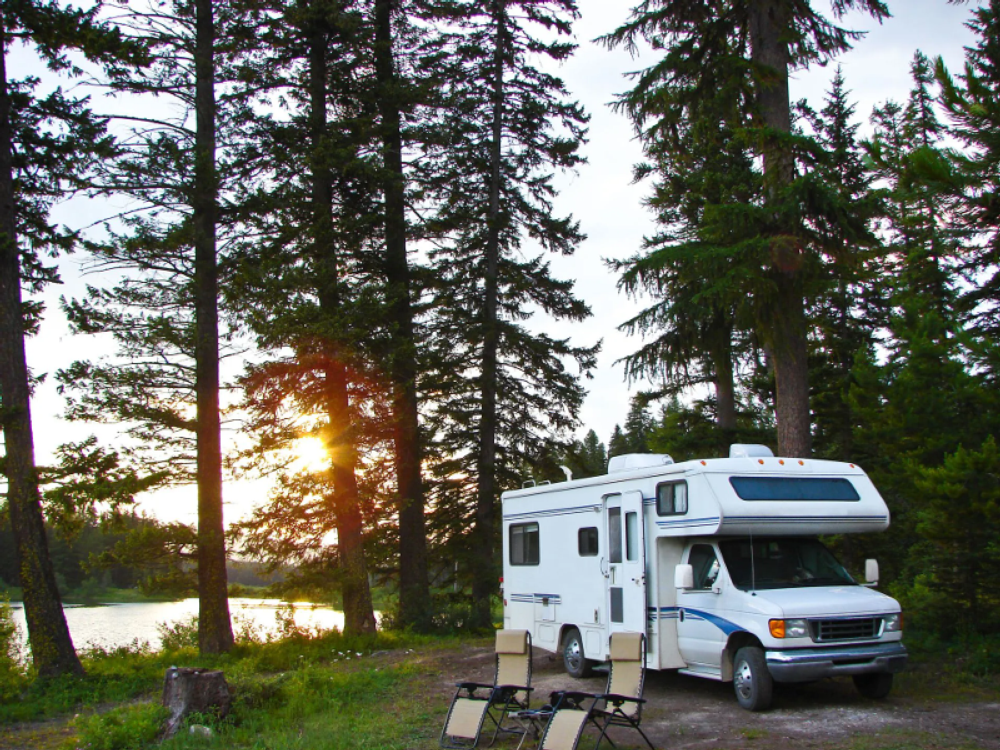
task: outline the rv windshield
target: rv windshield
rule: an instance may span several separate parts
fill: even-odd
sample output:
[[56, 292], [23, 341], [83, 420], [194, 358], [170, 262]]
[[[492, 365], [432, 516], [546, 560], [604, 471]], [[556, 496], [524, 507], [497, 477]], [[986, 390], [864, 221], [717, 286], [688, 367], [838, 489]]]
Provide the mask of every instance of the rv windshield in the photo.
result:
[[845, 585], [856, 585], [855, 581], [822, 543], [815, 539], [805, 538], [756, 538], [720, 541], [719, 546], [733, 584], [743, 590]]

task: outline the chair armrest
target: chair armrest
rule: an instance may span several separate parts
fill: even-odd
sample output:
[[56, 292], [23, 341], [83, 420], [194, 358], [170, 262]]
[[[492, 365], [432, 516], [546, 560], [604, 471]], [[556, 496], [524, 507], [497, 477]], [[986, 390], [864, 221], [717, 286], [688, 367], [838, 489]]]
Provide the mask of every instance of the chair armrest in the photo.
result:
[[483, 689], [492, 690], [494, 686], [491, 684], [472, 682], [455, 683], [459, 691], [464, 690], [468, 691], [470, 696], [479, 689]]
[[581, 708], [584, 701], [596, 699], [596, 695], [589, 693], [577, 691], [557, 691], [550, 694], [550, 703], [554, 711], [563, 707], [576, 708]]
[[594, 697], [598, 700], [603, 700], [618, 707], [626, 703], [645, 704], [646, 699], [632, 696], [628, 696], [617, 694], [602, 694]]

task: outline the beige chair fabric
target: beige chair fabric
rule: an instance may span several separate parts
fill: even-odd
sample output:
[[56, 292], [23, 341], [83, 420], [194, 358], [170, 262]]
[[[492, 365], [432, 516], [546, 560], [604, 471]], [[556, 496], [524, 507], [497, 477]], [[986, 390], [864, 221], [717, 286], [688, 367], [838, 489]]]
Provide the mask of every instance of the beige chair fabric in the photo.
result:
[[470, 740], [475, 740], [479, 736], [486, 712], [490, 704], [488, 700], [463, 697], [457, 697], [454, 701], [444, 731], [445, 736]]
[[553, 714], [543, 736], [539, 750], [575, 750], [588, 718], [588, 712], [579, 710], [559, 710]]
[[529, 708], [531, 673], [531, 649], [530, 632], [523, 630], [499, 630], [496, 636], [494, 678], [492, 684], [469, 682], [458, 684], [440, 739], [441, 746], [447, 748], [470, 748], [476, 746], [488, 718], [495, 728], [491, 745], [501, 731], [517, 731], [503, 726], [508, 713]]
[[[629, 727], [637, 730], [652, 750], [653, 745], [640, 727], [645, 663], [645, 634], [620, 632], [612, 635], [610, 646], [610, 660], [611, 668], [605, 692], [599, 695], [591, 695], [569, 691], [554, 695], [556, 709], [542, 739], [540, 750], [576, 750], [588, 722], [600, 732], [595, 750], [605, 738], [608, 729], [613, 726]], [[589, 699], [589, 706], [584, 704]]]
[[[531, 676], [531, 661], [530, 648], [528, 644], [528, 631], [520, 630], [499, 630], [496, 637], [496, 648], [497, 658], [494, 685], [530, 686]], [[527, 705], [527, 691], [519, 691], [515, 696], [516, 701]]]

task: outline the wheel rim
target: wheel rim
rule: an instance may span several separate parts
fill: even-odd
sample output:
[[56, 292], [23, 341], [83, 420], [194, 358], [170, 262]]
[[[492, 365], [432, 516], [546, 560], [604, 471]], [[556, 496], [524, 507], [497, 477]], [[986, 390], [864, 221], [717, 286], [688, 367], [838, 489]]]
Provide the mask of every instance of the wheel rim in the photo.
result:
[[734, 679], [737, 694], [744, 700], [750, 700], [753, 692], [753, 673], [749, 664], [745, 661], [738, 665]]
[[583, 656], [581, 646], [579, 640], [575, 637], [571, 637], [566, 646], [564, 653], [567, 664], [573, 672], [579, 671], [583, 661]]

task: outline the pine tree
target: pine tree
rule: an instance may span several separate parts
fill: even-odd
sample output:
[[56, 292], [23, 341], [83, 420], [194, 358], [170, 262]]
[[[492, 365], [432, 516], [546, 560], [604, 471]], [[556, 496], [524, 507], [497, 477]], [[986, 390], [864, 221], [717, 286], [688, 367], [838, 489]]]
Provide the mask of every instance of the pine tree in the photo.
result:
[[582, 320], [591, 313], [572, 293], [572, 282], [554, 279], [542, 255], [522, 256], [524, 244], [532, 241], [546, 251], [570, 255], [583, 238], [576, 220], [555, 214], [553, 173], [578, 166], [586, 116], [569, 97], [561, 80], [545, 71], [538, 60], [559, 63], [571, 54], [575, 46], [564, 40], [578, 14], [573, 0], [493, 0], [489, 3], [455, 2], [438, 7], [447, 29], [429, 44], [424, 68], [441, 89], [440, 116], [426, 127], [420, 182], [433, 212], [425, 229], [437, 245], [429, 254], [436, 272], [432, 320], [441, 377], [435, 384], [434, 422], [445, 459], [437, 469], [446, 476], [459, 470], [474, 481], [476, 498], [442, 498], [439, 504], [475, 506], [470, 562], [476, 625], [488, 626], [497, 573], [497, 497], [501, 487], [511, 485], [520, 466], [555, 447], [567, 427], [573, 426], [583, 395], [577, 379], [594, 365], [595, 347], [579, 347], [530, 330], [524, 323], [530, 305], [557, 319]]
[[[364, 156], [374, 112], [369, 104], [372, 81], [362, 73], [371, 62], [361, 8], [316, 0], [292, 7], [252, 5], [241, 13], [243, 34], [250, 42], [242, 57], [240, 76], [249, 97], [262, 92], [261, 111], [271, 98], [278, 98], [287, 114], [267, 116], [253, 111], [247, 123], [246, 157], [240, 171], [259, 176], [241, 194], [246, 240], [242, 244], [233, 301], [257, 337], [258, 348], [268, 359], [254, 364], [245, 380], [251, 420], [248, 431], [258, 439], [255, 462], [279, 450], [294, 451], [295, 441], [310, 435], [322, 441], [329, 465], [317, 474], [309, 469], [282, 473], [273, 500], [242, 525], [245, 549], [274, 567], [292, 566], [298, 574], [339, 586], [345, 615], [344, 633], [359, 634], [375, 632], [364, 545], [363, 501], [357, 473], [365, 438], [364, 412], [371, 409], [374, 374], [376, 355], [363, 351], [367, 340], [386, 337], [365, 297], [381, 286], [376, 260], [374, 225], [378, 210], [373, 166]], [[326, 540], [335, 531], [336, 548]]]
[[[723, 87], [740, 88], [740, 78], [750, 71], [752, 97], [740, 114], [755, 153], [762, 161], [762, 193], [756, 206], [734, 206], [714, 214], [712, 223], [723, 234], [743, 231], [745, 238], [759, 237], [756, 247], [746, 246], [754, 261], [743, 266], [744, 273], [761, 268], [752, 290], [756, 326], [773, 365], [777, 389], [776, 409], [779, 451], [784, 455], [808, 455], [811, 448], [808, 381], [806, 303], [813, 291], [823, 239], [805, 213], [823, 213], [823, 203], [810, 193], [817, 183], [796, 176], [796, 152], [804, 147], [793, 132], [787, 81], [791, 67], [826, 61], [849, 46], [859, 35], [837, 26], [808, 6], [787, 0], [742, 0], [707, 7], [701, 2], [664, 3], [650, 0], [635, 7], [630, 21], [604, 39], [610, 45], [634, 46], [641, 36], [667, 52], [662, 62], [641, 74], [639, 96], [653, 90], [657, 81], [667, 88], [683, 89], [683, 95], [668, 100], [676, 106], [689, 107]], [[843, 0], [833, 5], [835, 15], [857, 8], [880, 19], [889, 13], [880, 0]]]
[[619, 288], [638, 299], [644, 292], [654, 303], [619, 327], [627, 333], [653, 337], [638, 350], [623, 360], [628, 379], [648, 378], [659, 384], [657, 395], [671, 396], [701, 383], [713, 384], [718, 430], [731, 435], [737, 424], [737, 365], [753, 348], [747, 299], [739, 279], [744, 240], [731, 233], [707, 232], [715, 207], [750, 203], [761, 189], [747, 143], [737, 135], [750, 92], [748, 78], [724, 67], [709, 74], [729, 84], [711, 88], [707, 95], [696, 93], [706, 72], [696, 61], [676, 64], [670, 80], [662, 81], [652, 69], [643, 73], [633, 89], [620, 97], [615, 106], [632, 120], [648, 161], [635, 167], [636, 180], [653, 178], [653, 196], [647, 200], [661, 229], [645, 239], [643, 252], [611, 266], [620, 272]]
[[1000, 3], [991, 0], [988, 4], [973, 11], [973, 18], [967, 25], [978, 37], [976, 43], [966, 49], [966, 59], [962, 74], [954, 81], [939, 57], [936, 63], [936, 78], [941, 88], [941, 100], [951, 121], [949, 132], [964, 148], [960, 153], [952, 154], [957, 163], [961, 197], [955, 206], [962, 232], [983, 240], [970, 243], [960, 262], [961, 271], [974, 281], [960, 296], [960, 308], [978, 342], [974, 356], [995, 383], [1000, 365], [1000, 356], [996, 344], [1000, 330], [1000, 204], [997, 197], [1000, 190], [1000, 99]]
[[608, 453], [604, 443], [600, 442], [595, 430], [589, 430], [582, 440], [574, 440], [566, 452], [563, 463], [571, 470], [574, 479], [602, 476], [607, 472]]
[[[98, 365], [81, 361], [59, 375], [65, 386], [78, 394], [70, 401], [71, 418], [135, 422], [138, 435], [159, 439], [156, 448], [169, 447], [172, 462], [196, 481], [198, 496], [199, 647], [205, 653], [227, 652], [233, 645], [226, 581], [226, 555], [223, 522], [220, 375], [220, 343], [218, 231], [221, 172], [218, 168], [217, 139], [222, 123], [214, 95], [219, 76], [216, 49], [220, 33], [212, 0], [180, 0], [164, 7], [143, 11], [128, 9], [115, 19], [118, 28], [149, 47], [154, 60], [149, 68], [118, 66], [108, 84], [112, 92], [157, 100], [167, 95], [181, 109], [178, 117], [118, 116], [139, 125], [130, 132], [125, 152], [108, 167], [99, 186], [103, 192], [133, 196], [143, 209], [124, 219], [126, 233], [95, 249], [97, 269], [129, 271], [113, 289], [91, 290], [88, 301], [67, 303], [67, 313], [78, 332], [109, 332], [116, 338], [124, 361]], [[194, 406], [193, 419], [185, 406]]]
[[69, 98], [59, 89], [45, 97], [36, 96], [37, 78], [11, 79], [7, 71], [8, 54], [12, 44], [25, 44], [52, 70], [70, 75], [82, 73], [70, 60], [69, 51], [80, 51], [89, 61], [110, 66], [129, 57], [139, 61], [142, 51], [123, 43], [121, 36], [97, 20], [98, 8], [82, 10], [32, 0], [5, 6], [0, 14], [0, 352], [0, 386], [5, 455], [2, 464], [8, 487], [6, 502], [11, 521], [34, 666], [41, 677], [83, 673], [65, 621], [46, 540], [34, 448], [30, 402], [32, 385], [25, 353], [25, 337], [39, 325], [41, 305], [23, 298], [22, 289], [34, 292], [58, 278], [54, 268], [44, 263], [42, 253], [67, 252], [75, 247], [80, 237], [48, 223], [48, 208], [81, 184], [82, 174], [96, 158], [106, 157], [113, 151], [104, 123], [92, 116], [84, 101]]
[[946, 458], [940, 467], [921, 467], [915, 486], [927, 499], [918, 515], [917, 531], [923, 539], [915, 549], [921, 560], [917, 582], [928, 589], [929, 595], [920, 608], [920, 622], [945, 635], [994, 634], [1000, 622], [996, 605], [1000, 590], [1000, 548], [997, 544], [1000, 525], [1000, 452], [992, 435], [977, 449], [960, 448]]
[[927, 58], [918, 51], [911, 67], [913, 88], [905, 106], [889, 102], [873, 113], [875, 136], [867, 146], [875, 177], [886, 185], [886, 214], [882, 234], [888, 255], [891, 312], [883, 345], [889, 354], [884, 366], [876, 363], [874, 350], [858, 361], [853, 376], [858, 384], [852, 388], [852, 409], [859, 424], [854, 436], [856, 458], [870, 472], [894, 515], [888, 535], [864, 544], [890, 551], [886, 557], [902, 567], [888, 570], [911, 583], [923, 568], [916, 525], [927, 500], [914, 484], [920, 467], [937, 467], [961, 446], [977, 448], [989, 431], [990, 398], [967, 366], [968, 350], [957, 309], [957, 279], [954, 273], [955, 260], [962, 252], [961, 235], [953, 226], [955, 186], [953, 163], [943, 143], [943, 130], [935, 111], [931, 71]]
[[384, 264], [385, 292], [390, 342], [387, 367], [392, 384], [392, 419], [399, 520], [399, 566], [400, 624], [420, 630], [430, 628], [430, 607], [424, 483], [422, 473], [423, 450], [419, 428], [418, 371], [418, 349], [415, 324], [413, 283], [408, 252], [406, 191], [410, 179], [404, 168], [404, 112], [411, 104], [411, 92], [400, 72], [406, 69], [398, 64], [401, 42], [400, 28], [405, 20], [406, 0], [374, 0], [371, 16], [373, 27], [374, 68], [379, 119], [377, 129], [381, 159], [380, 176], [383, 200]]
[[837, 194], [839, 203], [852, 213], [852, 221], [831, 221], [822, 228], [830, 244], [840, 244], [845, 250], [825, 259], [823, 271], [828, 278], [821, 293], [812, 302], [810, 314], [815, 332], [811, 349], [812, 408], [818, 455], [837, 460], [853, 460], [853, 437], [856, 419], [851, 410], [849, 397], [855, 356], [871, 350], [886, 324], [886, 290], [880, 243], [871, 230], [882, 209], [879, 194], [872, 186], [872, 176], [864, 165], [864, 154], [857, 137], [858, 123], [853, 121], [854, 107], [849, 103], [845, 80], [839, 67], [827, 94], [824, 108], [816, 113], [802, 103], [800, 108], [817, 145], [813, 163], [809, 167], [812, 175]]

